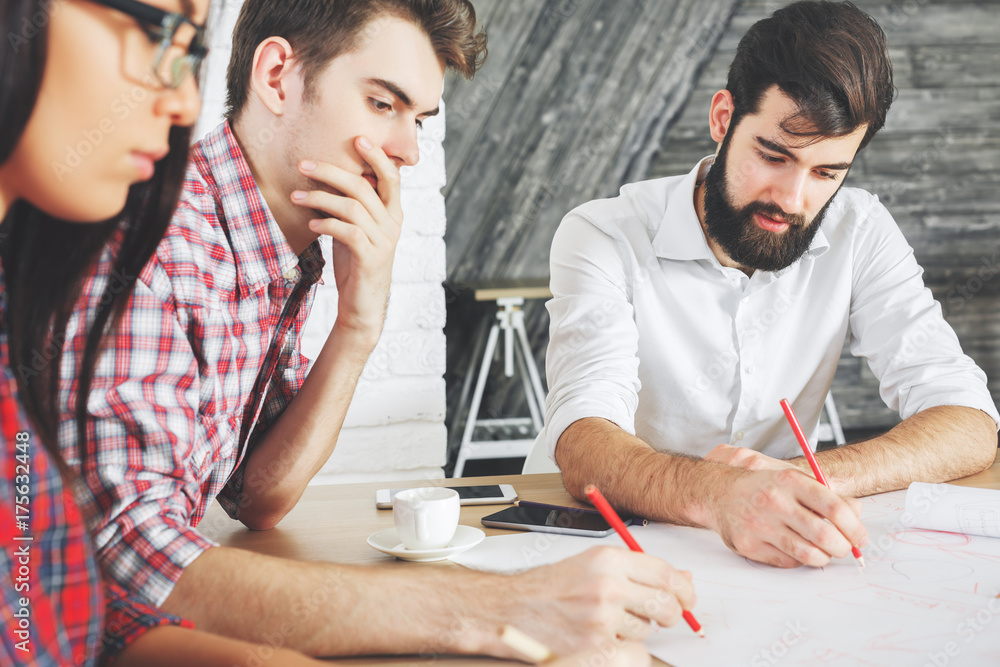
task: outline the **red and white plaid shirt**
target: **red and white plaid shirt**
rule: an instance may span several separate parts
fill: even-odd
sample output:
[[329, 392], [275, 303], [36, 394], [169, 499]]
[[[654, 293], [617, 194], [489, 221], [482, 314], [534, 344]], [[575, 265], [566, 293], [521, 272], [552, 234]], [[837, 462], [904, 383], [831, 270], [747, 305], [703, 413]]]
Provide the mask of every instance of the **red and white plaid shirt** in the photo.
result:
[[14, 369], [10, 368], [7, 334], [5, 279], [0, 265], [0, 665], [85, 666], [110, 663], [126, 646], [153, 627], [170, 624], [191, 628], [190, 623], [140, 603], [128, 596], [118, 585], [101, 580], [86, 527], [69, 489], [21, 408]]
[[67, 329], [60, 390], [60, 411], [67, 415], [60, 427], [60, 443], [67, 462], [81, 471], [91, 494], [85, 507], [102, 566], [120, 584], [156, 606], [162, 604], [187, 565], [214, 544], [195, 529], [215, 496], [234, 519], [247, 501], [242, 485], [263, 485], [267, 480], [243, 479], [247, 451], [283, 411], [303, 383], [310, 363], [299, 351], [299, 340], [324, 263], [317, 242], [296, 257], [270, 212], [227, 122], [194, 146], [181, 200], [164, 240], [141, 274], [120, 324], [109, 338], [98, 364], [88, 404], [90, 418], [86, 443], [81, 453], [72, 416], [77, 400], [76, 372], [84, 347], [87, 327], [109, 281], [122, 280], [110, 273], [106, 256], [86, 286]]

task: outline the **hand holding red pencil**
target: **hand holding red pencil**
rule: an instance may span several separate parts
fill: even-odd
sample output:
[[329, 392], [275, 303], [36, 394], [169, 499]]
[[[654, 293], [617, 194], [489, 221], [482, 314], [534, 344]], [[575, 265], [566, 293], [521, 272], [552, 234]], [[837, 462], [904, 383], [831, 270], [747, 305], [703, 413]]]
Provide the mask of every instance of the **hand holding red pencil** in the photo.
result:
[[[816, 458], [787, 399], [781, 399], [780, 404], [790, 425], [811, 468], [817, 480], [826, 487], [831, 488], [822, 471]], [[852, 555], [857, 559], [859, 566], [863, 568], [865, 564], [860, 550], [856, 545], [852, 545]]]
[[[595, 507], [616, 531], [632, 551], [643, 553], [642, 548], [635, 540], [619, 516], [595, 486], [591, 484], [585, 488], [585, 494]], [[694, 632], [705, 638], [705, 633], [701, 626], [690, 611], [686, 609], [682, 611], [682, 616]]]
[[[683, 608], [692, 609], [696, 601], [694, 588], [687, 573], [676, 570], [660, 558], [607, 545], [598, 545], [565, 560], [531, 569], [505, 579], [501, 584], [506, 602], [496, 611], [505, 622], [509, 618], [517, 619], [518, 626], [544, 642], [556, 655], [569, 656], [582, 648], [610, 641], [641, 642], [647, 638], [654, 624], [670, 626], [680, 622]], [[497, 648], [491, 654], [502, 655]]]

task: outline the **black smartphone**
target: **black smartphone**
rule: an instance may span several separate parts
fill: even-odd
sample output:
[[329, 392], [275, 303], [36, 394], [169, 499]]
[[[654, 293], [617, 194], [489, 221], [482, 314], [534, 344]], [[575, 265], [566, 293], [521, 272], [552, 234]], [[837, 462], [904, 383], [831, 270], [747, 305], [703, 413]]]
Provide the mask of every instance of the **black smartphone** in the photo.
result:
[[[553, 510], [533, 507], [511, 507], [489, 515], [481, 519], [483, 526], [592, 537], [603, 537], [613, 533], [614, 529], [598, 512], [582, 511]], [[623, 517], [623, 524], [630, 526], [634, 517]]]

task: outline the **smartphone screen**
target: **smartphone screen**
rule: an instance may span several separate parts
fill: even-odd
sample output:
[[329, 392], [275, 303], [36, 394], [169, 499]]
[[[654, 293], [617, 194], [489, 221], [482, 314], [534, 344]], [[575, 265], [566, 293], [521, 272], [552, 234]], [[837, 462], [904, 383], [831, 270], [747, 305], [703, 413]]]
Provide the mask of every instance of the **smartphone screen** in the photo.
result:
[[499, 485], [478, 485], [480, 486], [447, 487], [452, 488], [458, 492], [460, 500], [483, 498], [500, 498], [504, 495]]
[[[529, 507], [510, 507], [483, 518], [484, 524], [488, 521], [495, 525], [506, 524], [513, 527], [522, 526], [526, 529], [550, 528], [556, 530], [579, 531], [597, 533], [608, 533], [613, 530], [606, 520], [599, 514], [591, 512], [576, 512]], [[623, 518], [623, 522], [627, 525], [631, 525], [632, 517]]]
[[[479, 485], [475, 486], [453, 487], [445, 487], [453, 489], [458, 492], [460, 501], [487, 498], [495, 498], [502, 499], [504, 495], [503, 491], [499, 485]], [[393, 488], [390, 492], [390, 502], [397, 493], [402, 490]]]
[[[517, 494], [513, 487], [507, 484], [495, 484], [491, 485], [476, 485], [449, 487], [457, 492], [461, 506], [474, 505], [483, 505], [513, 503], [517, 498]], [[401, 489], [379, 489], [376, 493], [376, 507], [389, 510], [392, 506], [393, 498]]]

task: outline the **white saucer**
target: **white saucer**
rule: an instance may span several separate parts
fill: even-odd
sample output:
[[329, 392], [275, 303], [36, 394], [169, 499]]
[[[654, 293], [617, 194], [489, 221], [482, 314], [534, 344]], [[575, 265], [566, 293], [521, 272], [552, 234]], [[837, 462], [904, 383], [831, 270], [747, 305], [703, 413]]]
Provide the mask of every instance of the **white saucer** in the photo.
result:
[[367, 541], [370, 546], [382, 552], [403, 560], [422, 562], [437, 561], [442, 560], [471, 549], [484, 540], [486, 534], [481, 530], [472, 526], [458, 525], [455, 534], [448, 546], [436, 549], [416, 550], [407, 549], [402, 543], [395, 527], [376, 532], [369, 537]]

